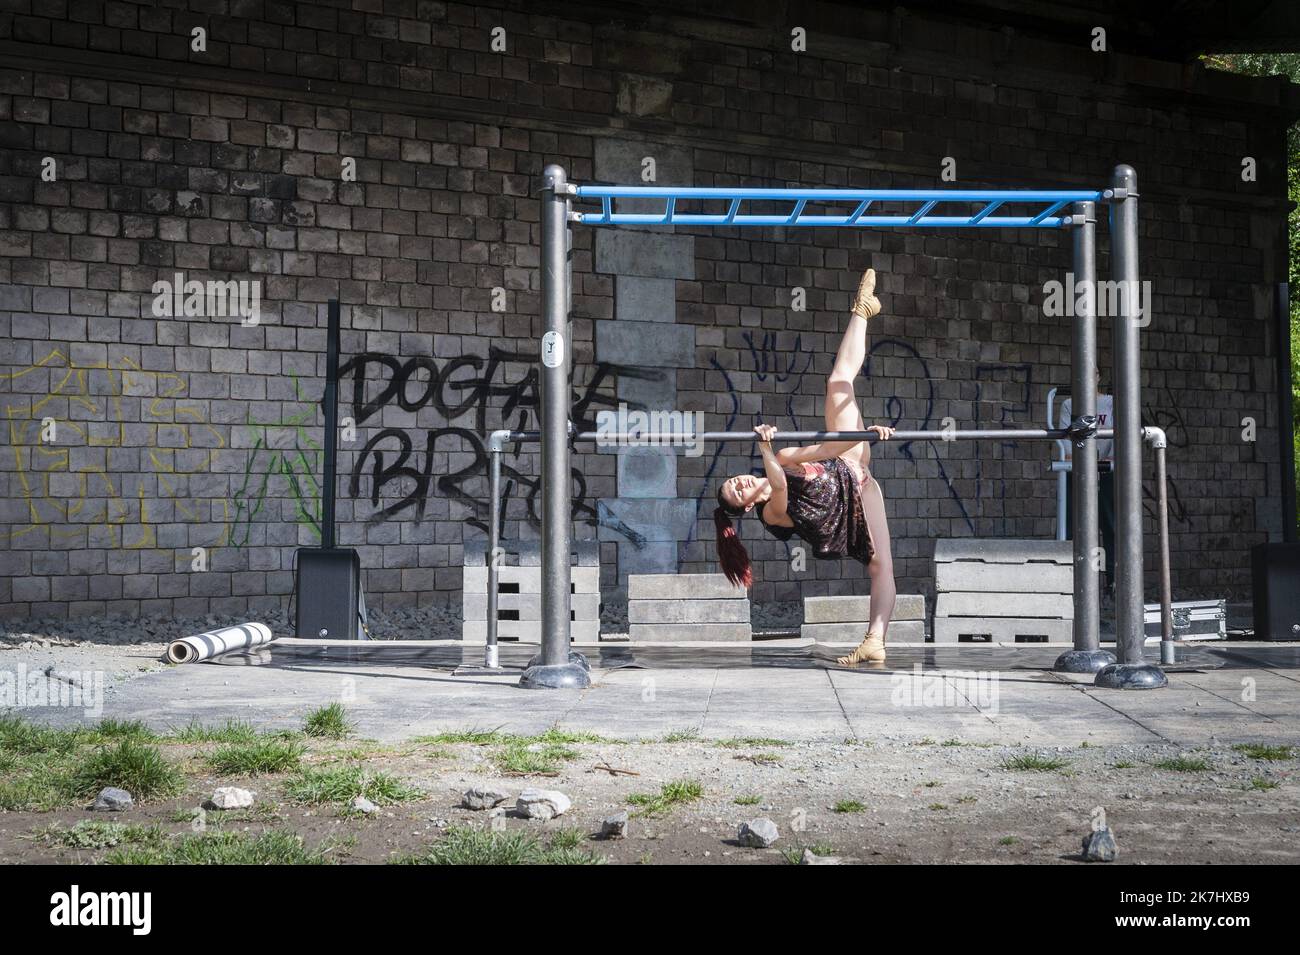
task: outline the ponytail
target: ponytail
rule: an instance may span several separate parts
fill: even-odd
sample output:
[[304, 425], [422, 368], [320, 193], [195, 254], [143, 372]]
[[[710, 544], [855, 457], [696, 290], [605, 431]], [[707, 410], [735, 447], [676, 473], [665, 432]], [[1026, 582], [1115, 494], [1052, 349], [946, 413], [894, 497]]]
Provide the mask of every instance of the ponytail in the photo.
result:
[[714, 512], [719, 561], [722, 571], [733, 585], [747, 588], [751, 586], [753, 577], [750, 558], [734, 527], [731, 519], [733, 512], [721, 503]]

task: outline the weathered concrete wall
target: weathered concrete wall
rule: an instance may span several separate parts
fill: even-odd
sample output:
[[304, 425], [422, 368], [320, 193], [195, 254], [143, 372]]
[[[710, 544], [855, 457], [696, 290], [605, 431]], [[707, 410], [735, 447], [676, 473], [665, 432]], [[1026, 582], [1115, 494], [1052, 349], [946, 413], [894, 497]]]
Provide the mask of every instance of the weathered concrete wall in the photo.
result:
[[[5, 1], [0, 8], [0, 397], [5, 416], [0, 462], [0, 604], [7, 615], [236, 612], [288, 599], [294, 548], [316, 543], [325, 300], [344, 302], [344, 412], [357, 426], [341, 445], [341, 542], [361, 549], [370, 603], [387, 608], [458, 599], [462, 542], [484, 536], [486, 485], [482, 435], [495, 427], [536, 425], [537, 175], [547, 161], [566, 164], [573, 180], [637, 181], [648, 157], [661, 183], [935, 188], [944, 156], [955, 159], [958, 186], [1099, 187], [1117, 160], [1133, 163], [1142, 178], [1142, 274], [1154, 284], [1154, 323], [1143, 333], [1146, 416], [1169, 430], [1177, 595], [1241, 593], [1249, 547], [1279, 529], [1271, 294], [1282, 246], [1281, 86], [1061, 45], [837, 5], [729, 4], [728, 19], [701, 20], [685, 5], [566, 8], [567, 19], [526, 15], [509, 6], [407, 1], [180, 0], [165, 10], [134, 3]], [[881, 273], [886, 314], [875, 322], [861, 395], [867, 419], [905, 427], [1039, 425], [1047, 388], [1068, 380], [1068, 323], [1042, 315], [1043, 286], [1070, 266], [1066, 234], [692, 229], [616, 232], [577, 228], [574, 237], [574, 414], [583, 425], [620, 402], [704, 412], [708, 428], [819, 427], [824, 384], [857, 273], [870, 264]], [[927, 592], [936, 537], [1052, 535], [1056, 494], [1041, 444], [882, 447], [874, 465], [888, 501], [902, 592]], [[608, 593], [633, 573], [713, 570], [710, 515], [717, 479], [758, 464], [750, 447], [722, 447], [693, 458], [640, 451], [575, 457], [578, 536], [600, 538]], [[263, 316], [255, 327], [225, 316], [154, 317], [152, 283], [182, 272], [185, 278], [260, 280]], [[803, 571], [751, 521], [743, 529], [758, 563], [755, 600], [865, 591], [860, 567], [814, 563]], [[509, 457], [507, 538], [536, 538], [537, 453]], [[807, 27], [808, 52], [790, 51], [790, 27]], [[1244, 156], [1258, 160], [1258, 181], [1241, 181]], [[207, 29], [206, 51], [191, 49], [191, 28]], [[1242, 441], [1243, 417], [1258, 421], [1257, 441]], [[807, 310], [791, 308], [793, 289], [806, 289]]]

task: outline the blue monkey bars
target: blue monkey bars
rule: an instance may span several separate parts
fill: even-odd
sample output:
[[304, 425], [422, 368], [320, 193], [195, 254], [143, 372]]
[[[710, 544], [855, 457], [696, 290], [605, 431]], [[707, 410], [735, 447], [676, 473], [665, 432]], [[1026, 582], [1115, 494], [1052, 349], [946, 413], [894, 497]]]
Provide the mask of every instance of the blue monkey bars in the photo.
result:
[[[1132, 166], [1118, 165], [1104, 190], [888, 190], [574, 185], [559, 165], [548, 165], [542, 173], [540, 282], [543, 334], [540, 345], [542, 485], [541, 652], [521, 677], [520, 686], [558, 688], [590, 685], [584, 659], [570, 650], [571, 543], [570, 398], [569, 375], [573, 350], [569, 341], [571, 224], [630, 226], [997, 228], [1069, 228], [1073, 235], [1073, 272], [1081, 286], [1095, 290], [1095, 212], [1099, 202], [1109, 208], [1113, 277], [1124, 290], [1114, 316], [1116, 488], [1116, 656], [1099, 648], [1096, 436], [1081, 438], [1075, 457], [1074, 649], [1057, 659], [1057, 670], [1096, 673], [1095, 686], [1144, 689], [1168, 684], [1163, 672], [1143, 659], [1144, 638], [1141, 443], [1148, 430], [1141, 427], [1138, 267], [1137, 180]], [[1075, 416], [1082, 422], [1096, 415], [1096, 324], [1098, 296], [1084, 294], [1074, 309], [1071, 374]], [[663, 200], [662, 211], [618, 212], [614, 201]], [[491, 484], [494, 500], [498, 498], [500, 437], [512, 432], [495, 433]], [[979, 207], [959, 215], [935, 215], [935, 208], [953, 202]], [[777, 211], [740, 211], [745, 202], [779, 206]], [[599, 203], [599, 210], [573, 210], [575, 200]], [[1158, 468], [1163, 479], [1163, 434], [1157, 436]], [[490, 566], [495, 559], [498, 526], [493, 519]], [[735, 433], [715, 433], [712, 440], [740, 440]], [[1172, 663], [1172, 641], [1165, 640], [1161, 652]], [[719, 212], [700, 212], [699, 205], [722, 204]], [[1008, 206], [1031, 207], [1017, 215], [1006, 215]], [[881, 204], [907, 208], [881, 215]], [[495, 646], [488, 645], [488, 664], [495, 664]], [[1025, 429], [1017, 437], [1044, 437]], [[940, 432], [921, 439], [942, 440]]]
[[[1057, 215], [1064, 208], [1078, 202], [1101, 202], [1106, 195], [1099, 191], [1023, 190], [911, 190], [700, 188], [691, 187], [582, 185], [571, 188], [574, 197], [600, 201], [600, 211], [573, 211], [571, 220], [589, 225], [672, 225], [695, 226], [825, 227], [1059, 228], [1079, 224], [1073, 214]], [[663, 213], [618, 212], [613, 201], [618, 200], [664, 200]], [[793, 203], [786, 214], [740, 213], [742, 203], [755, 201]], [[933, 215], [936, 206], [950, 203], [978, 204], [983, 207], [963, 215]], [[726, 212], [713, 213], [680, 211], [679, 203], [726, 202]], [[920, 203], [916, 208], [900, 213], [867, 215], [867, 210], [885, 203]], [[807, 212], [808, 203], [854, 206], [851, 212], [837, 214]], [[1038, 207], [1028, 215], [998, 215], [992, 214], [1008, 204]]]

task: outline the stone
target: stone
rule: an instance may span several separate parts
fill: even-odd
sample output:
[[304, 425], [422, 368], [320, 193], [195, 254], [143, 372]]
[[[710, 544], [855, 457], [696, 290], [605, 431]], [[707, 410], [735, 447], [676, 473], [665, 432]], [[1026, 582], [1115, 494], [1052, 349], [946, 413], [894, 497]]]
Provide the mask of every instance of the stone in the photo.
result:
[[612, 321], [600, 321], [595, 324], [595, 344], [597, 360], [607, 363], [652, 368], [692, 368], [696, 359], [695, 330], [693, 326], [623, 320]]
[[134, 803], [132, 795], [125, 790], [113, 787], [105, 787], [98, 794], [92, 806], [92, 811], [116, 812], [131, 809]]
[[462, 807], [477, 811], [491, 809], [509, 798], [509, 794], [486, 787], [475, 786], [465, 791], [462, 800]]
[[627, 811], [623, 811], [601, 820], [599, 839], [621, 839], [626, 837], [629, 823], [629, 815]]
[[1103, 828], [1088, 833], [1082, 840], [1082, 856], [1085, 861], [1096, 862], [1110, 862], [1115, 860], [1118, 854], [1118, 846], [1109, 828]]
[[209, 808], [220, 810], [232, 810], [250, 808], [254, 803], [255, 795], [252, 791], [238, 787], [229, 786], [216, 788], [208, 802]]
[[545, 821], [564, 814], [572, 805], [571, 800], [560, 791], [529, 788], [522, 792], [516, 801], [516, 811], [526, 818]]
[[761, 817], [741, 824], [738, 830], [737, 839], [742, 846], [753, 848], [771, 848], [779, 838], [779, 829], [773, 821], [765, 817]]
[[350, 807], [353, 811], [368, 815], [379, 811], [379, 807], [364, 796], [358, 796], [351, 802]]

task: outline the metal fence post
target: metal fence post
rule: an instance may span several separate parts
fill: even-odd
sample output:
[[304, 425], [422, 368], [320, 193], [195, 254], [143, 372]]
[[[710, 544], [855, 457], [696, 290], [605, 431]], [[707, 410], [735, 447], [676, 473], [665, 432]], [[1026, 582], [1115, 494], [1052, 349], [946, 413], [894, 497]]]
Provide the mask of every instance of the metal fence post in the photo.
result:
[[1116, 540], [1116, 637], [1118, 661], [1097, 672], [1095, 686], [1118, 689], [1145, 689], [1166, 686], [1168, 681], [1160, 667], [1144, 661], [1145, 626], [1144, 615], [1140, 337], [1141, 302], [1138, 260], [1138, 196], [1136, 174], [1132, 166], [1118, 165], [1113, 171], [1111, 187], [1105, 195], [1110, 201], [1112, 281], [1117, 283], [1119, 312], [1113, 319], [1114, 332]]
[[[1098, 466], [1096, 437], [1089, 437], [1071, 450], [1072, 495], [1069, 502], [1073, 521], [1073, 570], [1074, 592], [1073, 649], [1057, 657], [1054, 669], [1062, 672], [1093, 673], [1116, 661], [1115, 654], [1100, 648], [1099, 575], [1095, 562], [1098, 545]], [[1073, 228], [1073, 278], [1075, 288], [1067, 291], [1075, 305], [1072, 327], [1072, 418], [1096, 415], [1097, 332], [1096, 327], [1097, 294], [1095, 246], [1095, 202], [1085, 201], [1074, 203], [1075, 224]]]
[[569, 654], [572, 580], [571, 533], [572, 518], [569, 437], [571, 343], [569, 339], [569, 206], [571, 191], [563, 168], [555, 164], [546, 166], [542, 178], [540, 227], [541, 231], [540, 291], [544, 335], [540, 343], [542, 415], [542, 470], [543, 526], [541, 582], [541, 652], [520, 677], [520, 686], [535, 688], [586, 687], [590, 682], [585, 662], [579, 654]]

